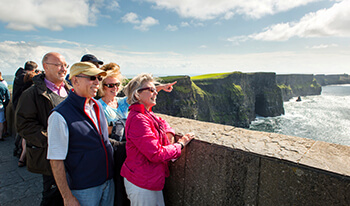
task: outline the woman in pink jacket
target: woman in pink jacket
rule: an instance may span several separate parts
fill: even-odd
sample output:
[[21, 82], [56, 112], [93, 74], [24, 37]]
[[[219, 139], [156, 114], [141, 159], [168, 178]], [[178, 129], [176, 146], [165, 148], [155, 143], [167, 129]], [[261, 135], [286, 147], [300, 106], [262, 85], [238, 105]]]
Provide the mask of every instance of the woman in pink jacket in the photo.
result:
[[128, 197], [131, 201], [131, 205], [148, 205], [152, 206], [159, 205], [164, 205], [164, 201], [162, 192], [165, 182], [165, 177], [169, 176], [168, 162], [173, 159], [179, 158], [181, 154], [181, 150], [195, 137], [191, 134], [186, 134], [174, 144], [174, 130], [169, 126], [167, 122], [154, 114], [151, 109], [156, 103], [157, 92], [155, 86], [155, 81], [151, 74], [140, 74], [131, 80], [126, 87], [124, 91], [128, 99], [127, 100], [130, 105], [129, 109], [130, 111], [126, 123], [125, 129], [127, 142], [126, 147], [127, 157], [121, 169], [121, 174], [124, 178], [124, 183]]

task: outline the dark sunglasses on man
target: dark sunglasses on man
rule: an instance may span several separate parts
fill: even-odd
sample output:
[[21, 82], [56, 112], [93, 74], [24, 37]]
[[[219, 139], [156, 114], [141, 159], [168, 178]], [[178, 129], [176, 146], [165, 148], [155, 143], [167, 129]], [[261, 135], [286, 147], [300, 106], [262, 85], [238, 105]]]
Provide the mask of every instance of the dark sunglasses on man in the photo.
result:
[[86, 76], [76, 75], [76, 77], [87, 78], [91, 81], [96, 81], [94, 80], [98, 79], [98, 81], [102, 81], [103, 78], [100, 76], [95, 77], [97, 76]]

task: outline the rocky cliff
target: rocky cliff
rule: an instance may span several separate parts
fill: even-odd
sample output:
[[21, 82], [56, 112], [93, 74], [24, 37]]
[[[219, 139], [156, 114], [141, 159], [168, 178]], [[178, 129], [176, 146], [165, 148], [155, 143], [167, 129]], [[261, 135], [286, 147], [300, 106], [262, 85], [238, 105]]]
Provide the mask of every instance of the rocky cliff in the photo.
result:
[[335, 84], [350, 84], [350, 76], [347, 74], [329, 75], [319, 74], [321, 75], [315, 75], [315, 78], [320, 85], [323, 86]]
[[194, 77], [185, 76], [167, 77], [162, 78], [164, 82], [178, 81], [172, 93], [159, 92], [157, 103], [153, 110], [160, 113], [167, 114], [172, 116], [183, 117], [199, 120], [241, 127], [249, 127], [250, 122], [255, 119], [256, 115], [267, 116], [278, 116], [284, 113], [281, 89], [276, 84], [276, 73], [248, 73], [234, 72], [230, 73], [203, 75]]
[[283, 101], [287, 101], [293, 97], [301, 96], [314, 95], [320, 95], [322, 90], [321, 86], [316, 79], [314, 75], [310, 74], [311, 75], [305, 74], [288, 74], [286, 75], [277, 75], [276, 77], [277, 83], [282, 92], [283, 100]]

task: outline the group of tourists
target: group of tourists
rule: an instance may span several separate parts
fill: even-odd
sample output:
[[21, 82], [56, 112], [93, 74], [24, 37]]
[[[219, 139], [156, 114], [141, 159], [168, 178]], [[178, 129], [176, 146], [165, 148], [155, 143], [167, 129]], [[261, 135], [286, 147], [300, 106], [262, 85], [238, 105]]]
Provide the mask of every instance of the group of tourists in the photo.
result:
[[[43, 178], [43, 193], [41, 205], [165, 205], [162, 192], [165, 182], [165, 178], [169, 175], [168, 162], [180, 157], [182, 149], [194, 138], [194, 134], [186, 134], [176, 141], [175, 132], [166, 121], [152, 113], [152, 107], [156, 105], [157, 94], [161, 90], [171, 92], [175, 83], [161, 84], [150, 74], [144, 73], [138, 75], [129, 81], [126, 85], [118, 63], [105, 63], [92, 54], [87, 54], [69, 68], [64, 56], [55, 52], [51, 52], [44, 55], [42, 62], [43, 72], [38, 71], [36, 63], [31, 61], [26, 62], [24, 69], [20, 68], [16, 73], [13, 87], [12, 102], [15, 109], [16, 129], [18, 134], [16, 139], [24, 139], [17, 145], [22, 145], [22, 150], [19, 161], [17, 166], [26, 166], [30, 172], [42, 174]], [[0, 88], [2, 104], [6, 107], [8, 101], [2, 91], [2, 82]], [[116, 97], [121, 90], [126, 97]], [[0, 123], [2, 117], [0, 107]]]

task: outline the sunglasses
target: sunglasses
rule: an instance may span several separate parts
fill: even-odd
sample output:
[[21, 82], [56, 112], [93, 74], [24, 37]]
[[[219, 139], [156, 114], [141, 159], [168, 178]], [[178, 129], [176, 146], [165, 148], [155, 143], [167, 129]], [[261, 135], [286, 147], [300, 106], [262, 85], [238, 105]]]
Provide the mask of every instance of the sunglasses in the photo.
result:
[[116, 82], [118, 83], [102, 84], [105, 86], [109, 88], [112, 88], [117, 87], [117, 89], [120, 85], [120, 82]]
[[153, 93], [157, 91], [156, 88], [152, 87], [147, 87], [139, 89], [136, 91], [140, 92], [146, 90], [147, 90]]
[[103, 78], [100, 76], [95, 77], [97, 76], [86, 76], [76, 75], [76, 77], [87, 78], [91, 81], [96, 81], [94, 80], [98, 79], [98, 81], [102, 81]]

